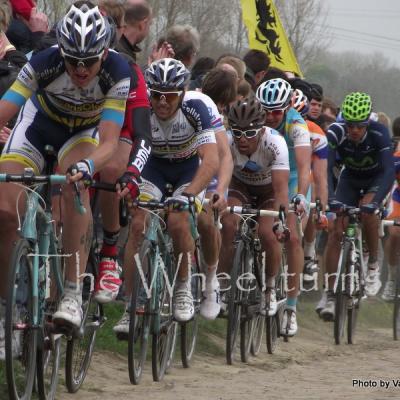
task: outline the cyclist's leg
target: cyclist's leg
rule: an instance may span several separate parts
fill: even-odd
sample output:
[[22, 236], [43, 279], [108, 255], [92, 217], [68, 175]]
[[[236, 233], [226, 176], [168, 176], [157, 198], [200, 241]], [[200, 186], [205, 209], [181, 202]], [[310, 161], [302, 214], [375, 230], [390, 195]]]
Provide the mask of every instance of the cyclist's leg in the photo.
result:
[[[365, 291], [368, 296], [375, 296], [378, 292], [381, 286], [378, 256], [379, 232], [379, 216], [374, 214], [369, 214], [363, 213], [362, 216], [363, 232], [369, 253], [368, 264], [368, 269], [365, 283], [366, 283]], [[361, 200], [361, 205], [371, 203], [375, 195], [375, 191], [368, 191]]]
[[[200, 235], [200, 239], [202, 252], [202, 272], [206, 275], [205, 286], [203, 293], [203, 298], [200, 309], [201, 316], [211, 320], [216, 318], [220, 311], [220, 306], [219, 283], [216, 275], [219, 255], [221, 244], [221, 234], [213, 219], [213, 211], [210, 204], [203, 207], [205, 212], [201, 212], [198, 216], [198, 230]], [[218, 182], [214, 179], [208, 187], [205, 196], [208, 199], [212, 199]]]
[[[54, 315], [54, 319], [59, 323], [66, 323], [79, 328], [82, 318], [81, 304], [82, 300], [81, 280], [80, 275], [84, 273], [90, 249], [92, 238], [92, 231], [93, 227], [88, 190], [81, 189], [81, 201], [86, 210], [86, 214], [81, 214], [76, 210], [74, 198], [75, 198], [75, 193], [73, 185], [64, 185], [62, 195], [63, 223], [63, 246], [66, 254], [71, 254], [72, 256], [66, 257], [65, 264], [66, 268], [65, 275], [64, 296], [57, 311]], [[98, 141], [96, 129], [89, 130], [80, 132], [75, 135], [63, 145], [59, 152], [59, 169], [61, 173], [66, 173], [68, 167], [82, 159], [87, 158], [93, 151], [97, 145]]]
[[[103, 242], [100, 254], [101, 258], [99, 266], [99, 275], [96, 283], [95, 296], [96, 301], [106, 303], [113, 300], [117, 297], [121, 283], [117, 258], [118, 254], [117, 243], [120, 229], [119, 220], [119, 199], [116, 193], [104, 191], [98, 192], [103, 226]], [[132, 145], [120, 139], [117, 152], [118, 157], [114, 157], [101, 172], [101, 180], [110, 183], [115, 183], [124, 172], [129, 159], [129, 156]], [[100, 282], [104, 283], [100, 286]]]

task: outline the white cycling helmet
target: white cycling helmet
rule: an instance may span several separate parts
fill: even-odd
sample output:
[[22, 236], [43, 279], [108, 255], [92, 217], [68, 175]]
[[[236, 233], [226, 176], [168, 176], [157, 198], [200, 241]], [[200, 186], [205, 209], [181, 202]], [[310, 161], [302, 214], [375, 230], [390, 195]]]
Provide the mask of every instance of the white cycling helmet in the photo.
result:
[[86, 58], [100, 55], [109, 46], [111, 31], [110, 25], [107, 19], [102, 16], [97, 6], [88, 1], [80, 1], [71, 6], [67, 13], [59, 22], [56, 29], [58, 45], [63, 56], [65, 55], [77, 58]]
[[164, 58], [153, 62], [145, 72], [145, 77], [147, 85], [151, 88], [156, 89], [156, 88], [166, 90], [183, 90], [188, 83], [190, 78], [190, 73], [182, 62], [172, 58]]
[[304, 116], [308, 113], [309, 107], [309, 103], [307, 98], [305, 94], [299, 89], [295, 89], [294, 92], [293, 98], [293, 102], [292, 106], [303, 116]]
[[267, 81], [261, 84], [258, 88], [256, 92], [256, 96], [261, 103], [264, 108], [269, 110], [280, 109], [285, 109], [291, 102], [293, 92], [290, 84], [285, 80], [280, 78], [276, 78]]

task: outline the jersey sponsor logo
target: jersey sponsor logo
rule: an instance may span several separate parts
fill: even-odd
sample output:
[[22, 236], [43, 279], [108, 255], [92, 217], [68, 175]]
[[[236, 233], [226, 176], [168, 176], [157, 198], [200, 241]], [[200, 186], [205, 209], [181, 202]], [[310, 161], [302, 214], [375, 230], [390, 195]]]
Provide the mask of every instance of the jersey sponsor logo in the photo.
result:
[[135, 99], [137, 96], [137, 92], [135, 91], [131, 91], [129, 94], [128, 98], [131, 99]]
[[184, 122], [180, 122], [182, 123], [177, 122], [172, 125], [172, 133], [178, 133], [178, 132], [186, 130], [187, 124]]
[[142, 171], [147, 161], [151, 151], [151, 146], [148, 146], [148, 148], [145, 147], [145, 142], [146, 141], [142, 140], [140, 146], [140, 148], [137, 154], [137, 156], [133, 164], [140, 172]]
[[376, 166], [376, 163], [372, 157], [368, 156], [360, 160], [356, 160], [352, 157], [345, 157], [344, 162], [346, 166], [352, 167], [360, 169], [368, 169], [372, 168]]
[[45, 69], [41, 71], [36, 72], [38, 80], [45, 80], [52, 76], [54, 76], [58, 74], [58, 73], [61, 69], [63, 65], [63, 63], [61, 60], [56, 66], [49, 68]]

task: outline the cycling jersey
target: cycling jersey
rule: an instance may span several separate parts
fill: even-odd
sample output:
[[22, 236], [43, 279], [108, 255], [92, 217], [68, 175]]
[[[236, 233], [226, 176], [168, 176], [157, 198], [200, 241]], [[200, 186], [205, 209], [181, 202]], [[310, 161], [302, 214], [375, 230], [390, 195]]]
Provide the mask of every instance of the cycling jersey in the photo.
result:
[[394, 160], [396, 179], [396, 183], [393, 189], [391, 198], [388, 209], [389, 214], [387, 218], [390, 219], [396, 219], [400, 218], [400, 151], [396, 151], [393, 156]]
[[[140, 185], [141, 199], [161, 199], [165, 192], [165, 183], [172, 183], [174, 196], [183, 192], [192, 180], [199, 166], [200, 160], [197, 154], [197, 148], [205, 144], [216, 143], [212, 117], [205, 103], [199, 98], [193, 98], [193, 94], [186, 92], [181, 105], [175, 115], [168, 121], [160, 120], [153, 111], [151, 117], [152, 141], [152, 153], [142, 173], [142, 181]], [[202, 192], [196, 196], [200, 203], [204, 192]]]
[[101, 120], [116, 122], [121, 127], [124, 119], [125, 105], [130, 85], [130, 68], [127, 62], [113, 50], [109, 50], [108, 56], [104, 61], [98, 74], [85, 88], [79, 88], [72, 81], [66, 70], [64, 60], [59, 51], [58, 46], [54, 46], [35, 54], [21, 70], [15, 82], [2, 98], [21, 107], [29, 97], [37, 109], [48, 117], [66, 127], [72, 132], [97, 126]]
[[124, 123], [120, 135], [120, 141], [125, 142], [132, 146], [129, 159], [128, 166], [135, 168], [139, 177], [147, 161], [151, 151], [151, 136], [150, 113], [150, 105], [147, 93], [147, 88], [142, 71], [136, 63], [130, 62], [131, 68], [134, 79], [131, 78], [131, 86], [126, 105], [126, 109]]
[[[364, 182], [367, 190], [371, 184], [373, 189], [368, 191], [376, 192], [373, 202], [381, 203], [384, 198], [392, 186], [394, 179], [394, 167], [391, 143], [389, 132], [385, 126], [375, 121], [370, 121], [365, 135], [360, 141], [356, 143], [347, 138], [346, 127], [345, 123], [334, 123], [329, 127], [327, 135], [329, 144], [328, 161], [328, 178], [329, 196], [331, 199], [334, 195], [333, 182], [333, 168], [337, 160], [337, 154], [344, 167], [339, 180], [346, 179], [349, 183]], [[345, 193], [346, 189], [341, 188], [341, 193]]]
[[289, 155], [290, 171], [297, 171], [295, 152], [296, 147], [310, 147], [310, 134], [306, 123], [299, 113], [293, 108], [290, 108], [287, 112], [285, 117], [281, 124], [277, 129], [285, 139], [289, 151]]
[[310, 120], [307, 119], [306, 122], [308, 129], [310, 133], [312, 150], [312, 160], [319, 159], [328, 159], [328, 142], [326, 136], [324, 132], [320, 126]]
[[233, 176], [243, 183], [254, 186], [263, 186], [271, 184], [271, 170], [289, 170], [289, 162], [288, 149], [284, 139], [280, 136], [278, 132], [268, 127], [264, 127], [265, 131], [259, 139], [259, 143], [255, 152], [249, 156], [240, 153], [231, 135], [228, 136], [234, 165]]
[[179, 162], [194, 156], [197, 152], [197, 147], [204, 144], [215, 143], [215, 137], [212, 118], [205, 103], [201, 100], [192, 98], [193, 94], [186, 92], [181, 106], [173, 118], [167, 121], [163, 121], [157, 118], [153, 111], [151, 116], [153, 156], [157, 157], [164, 158], [174, 162]]

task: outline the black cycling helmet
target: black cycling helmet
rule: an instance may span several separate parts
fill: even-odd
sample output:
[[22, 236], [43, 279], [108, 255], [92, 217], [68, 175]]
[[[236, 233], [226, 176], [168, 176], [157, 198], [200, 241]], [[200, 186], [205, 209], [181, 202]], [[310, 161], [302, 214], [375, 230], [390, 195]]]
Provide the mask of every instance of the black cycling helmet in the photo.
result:
[[153, 62], [145, 72], [145, 78], [148, 86], [153, 89], [172, 90], [183, 90], [188, 84], [190, 77], [190, 73], [182, 62], [171, 58], [165, 58]]
[[229, 123], [232, 127], [245, 128], [260, 128], [264, 125], [265, 117], [265, 112], [263, 109], [261, 104], [256, 97], [251, 97], [245, 99], [239, 100], [232, 105], [229, 110], [228, 117]]

